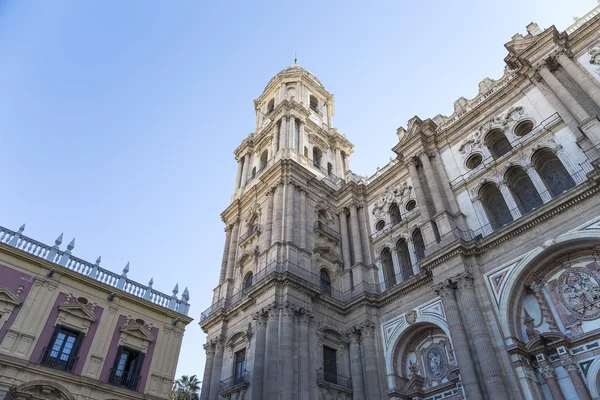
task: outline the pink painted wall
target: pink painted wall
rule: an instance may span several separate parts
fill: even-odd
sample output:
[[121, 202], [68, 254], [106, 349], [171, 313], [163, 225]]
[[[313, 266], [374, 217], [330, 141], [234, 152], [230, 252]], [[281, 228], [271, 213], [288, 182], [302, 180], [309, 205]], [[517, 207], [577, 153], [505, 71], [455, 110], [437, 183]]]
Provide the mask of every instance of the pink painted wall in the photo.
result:
[[[23, 273], [8, 267], [0, 265], [0, 288], [6, 288], [16, 295], [17, 288], [21, 285], [23, 286], [23, 292], [21, 293], [21, 297], [24, 301], [29, 293], [33, 285], [34, 280], [32, 276]], [[22, 305], [16, 306], [8, 319], [0, 330], [0, 343], [3, 340], [9, 327], [13, 324], [21, 308], [23, 303], [20, 304]]]

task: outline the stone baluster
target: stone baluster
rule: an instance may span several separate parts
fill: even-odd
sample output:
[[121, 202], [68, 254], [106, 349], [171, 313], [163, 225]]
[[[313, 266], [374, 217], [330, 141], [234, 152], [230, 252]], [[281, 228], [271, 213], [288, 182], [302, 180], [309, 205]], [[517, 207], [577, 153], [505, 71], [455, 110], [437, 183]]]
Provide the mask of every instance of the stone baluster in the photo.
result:
[[290, 181], [286, 185], [286, 193], [285, 216], [285, 242], [290, 243], [294, 243], [294, 209], [295, 187], [294, 183]]
[[469, 395], [469, 400], [482, 400], [483, 398], [481, 390], [479, 386], [474, 364], [459, 310], [455, 295], [455, 286], [451, 281], [446, 281], [434, 287], [434, 290], [441, 299], [445, 311], [449, 329], [454, 348], [454, 353], [459, 367], [461, 378], [465, 393]]
[[361, 347], [364, 363], [364, 374], [366, 382], [366, 399], [381, 399], [381, 393], [377, 361], [377, 355], [378, 353], [375, 342], [375, 326], [373, 322], [369, 321], [366, 321], [360, 325], [361, 339], [362, 342]]
[[306, 235], [307, 231], [306, 220], [306, 196], [307, 194], [305, 189], [301, 187], [300, 192], [300, 205], [299, 238], [299, 245], [301, 249], [306, 249]]
[[549, 327], [550, 331], [555, 332], [560, 332], [553, 315], [551, 311], [544, 292], [544, 284], [538, 281], [532, 283], [529, 287], [532, 291], [536, 299], [541, 311], [544, 320]]
[[222, 262], [220, 272], [219, 284], [223, 283], [226, 278], [227, 267], [229, 254], [230, 244], [231, 239], [232, 229], [231, 225], [227, 225], [225, 229], [226, 234], [225, 243], [224, 249], [222, 257]]
[[583, 379], [580, 372], [579, 368], [571, 356], [562, 357], [561, 364], [568, 374], [577, 393], [579, 400], [591, 400], [591, 396]]
[[264, 231], [262, 234], [262, 240], [261, 251], [268, 251], [271, 245], [272, 234], [273, 224], [273, 211], [274, 195], [274, 191], [275, 190], [271, 189], [266, 192], [267, 202], [266, 209], [264, 215]]
[[214, 362], [215, 356], [215, 347], [213, 343], [209, 342], [203, 346], [205, 350], [206, 354], [206, 360], [203, 378], [202, 382], [203, 382], [200, 400], [209, 400], [209, 397], [211, 385], [211, 381]]
[[366, 400], [365, 389], [363, 375], [362, 357], [360, 343], [360, 330], [354, 329], [348, 333], [350, 358], [353, 389], [353, 400]]
[[262, 310], [252, 315], [255, 322], [255, 338], [254, 361], [254, 365], [251, 378], [252, 380], [252, 400], [259, 400], [263, 399], [263, 387], [265, 364], [266, 336], [267, 319], [265, 314]]
[[311, 368], [309, 347], [310, 349], [309, 340], [309, 332], [310, 320], [312, 317], [306, 310], [302, 309], [298, 317], [299, 326], [298, 331], [299, 329], [299, 355], [299, 393], [298, 400], [311, 400], [310, 395], [310, 373], [309, 368]]
[[513, 220], [515, 220], [521, 217], [521, 213], [515, 200], [505, 181], [501, 181], [499, 184], [499, 189], [510, 212]]
[[272, 237], [271, 244], [278, 243], [282, 242], [282, 234], [283, 212], [283, 202], [284, 186], [282, 181], [276, 187], [273, 194], [274, 198], [273, 213], [273, 222]]
[[234, 274], [236, 257], [239, 232], [239, 218], [236, 218], [232, 223], [232, 229], [228, 260], [227, 264], [226, 279], [233, 279]]
[[281, 323], [282, 327], [281, 332], [281, 343], [280, 347], [281, 359], [283, 360], [279, 383], [281, 386], [281, 398], [291, 400], [295, 397], [296, 391], [294, 387], [294, 341], [294, 316], [296, 309], [293, 305], [286, 303], [281, 310]]
[[362, 249], [361, 240], [359, 227], [358, 223], [357, 206], [356, 202], [350, 205], [350, 220], [352, 232], [351, 231], [353, 249], [354, 251], [354, 259], [355, 263], [359, 264], [363, 264]]
[[541, 77], [573, 116], [574, 116], [579, 124], [589, 118], [589, 114], [584, 109], [575, 98], [550, 71], [545, 63], [540, 65], [537, 71]]
[[221, 375], [223, 363], [224, 341], [221, 337], [214, 340], [215, 352], [211, 377], [210, 382], [210, 389], [209, 400], [219, 400], [219, 395]]
[[347, 222], [347, 217], [345, 209], [342, 209], [339, 214], [340, 226], [341, 234], [342, 246], [343, 266], [345, 270], [351, 269], [351, 257], [349, 243], [349, 238]]
[[266, 333], [266, 339], [265, 360], [269, 360], [265, 364], [265, 377], [263, 387], [263, 399], [275, 399], [279, 398], [279, 386], [281, 381], [280, 377], [279, 360], [280, 359], [278, 350], [279, 344], [279, 318], [280, 306], [274, 302], [267, 310], [268, 314]]
[[428, 152], [423, 152], [419, 155], [427, 181], [430, 194], [431, 194], [436, 213], [437, 212], [444, 211], [445, 208], [442, 195], [434, 172], [430, 161]]
[[531, 163], [526, 166], [526, 171], [528, 175], [540, 196], [543, 202], [545, 203], [549, 202], [552, 198], [545, 185], [542, 180], [537, 171]]
[[475, 353], [487, 392], [490, 399], [506, 399], [509, 397], [503, 380], [501, 368], [491, 340], [491, 336], [487, 327], [476, 296], [473, 277], [468, 273], [464, 273], [456, 279], [459, 297], [463, 310]]
[[552, 400], [566, 400], [556, 378], [554, 370], [552, 366], [546, 363], [538, 368], [539, 373], [543, 376], [551, 392]]
[[600, 107], [600, 87], [579, 67], [569, 57], [564, 51], [560, 51], [555, 56], [556, 61], [562, 66], [567, 73], [589, 97], [591, 99]]

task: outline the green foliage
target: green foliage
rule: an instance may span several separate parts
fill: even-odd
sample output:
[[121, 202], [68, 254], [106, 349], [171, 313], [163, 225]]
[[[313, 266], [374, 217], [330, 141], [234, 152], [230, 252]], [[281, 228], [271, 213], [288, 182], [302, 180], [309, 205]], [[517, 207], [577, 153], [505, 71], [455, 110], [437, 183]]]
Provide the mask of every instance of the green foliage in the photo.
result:
[[187, 375], [182, 375], [179, 379], [174, 382], [171, 399], [174, 400], [199, 400], [200, 385], [202, 383], [198, 380], [196, 375], [189, 376]]

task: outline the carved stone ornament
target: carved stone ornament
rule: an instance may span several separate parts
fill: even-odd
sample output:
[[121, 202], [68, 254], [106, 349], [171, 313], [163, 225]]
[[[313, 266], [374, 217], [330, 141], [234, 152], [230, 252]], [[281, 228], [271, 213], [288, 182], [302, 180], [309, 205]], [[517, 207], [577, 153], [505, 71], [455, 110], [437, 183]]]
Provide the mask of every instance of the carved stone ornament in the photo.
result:
[[481, 147], [481, 132], [478, 130], [470, 136], [467, 140], [463, 141], [458, 149], [461, 154], [466, 155]]
[[421, 355], [427, 378], [428, 381], [440, 382], [446, 375], [448, 364], [444, 347], [437, 343], [433, 343], [421, 350]]
[[524, 110], [523, 107], [514, 107], [510, 109], [509, 109], [506, 114], [503, 120], [503, 125], [507, 125], [510, 123], [515, 122], [521, 119], [522, 115], [524, 114]]
[[596, 45], [591, 49], [589, 53], [590, 57], [590, 64], [594, 65], [593, 69], [596, 74], [600, 76], [600, 45]]
[[571, 311], [573, 316], [580, 320], [592, 320], [600, 317], [600, 284], [598, 278], [584, 268], [571, 268], [563, 273], [559, 278], [558, 283], [558, 292], [563, 303], [568, 310]]
[[410, 325], [415, 322], [416, 322], [417, 317], [417, 313], [414, 309], [406, 314], [406, 322]]

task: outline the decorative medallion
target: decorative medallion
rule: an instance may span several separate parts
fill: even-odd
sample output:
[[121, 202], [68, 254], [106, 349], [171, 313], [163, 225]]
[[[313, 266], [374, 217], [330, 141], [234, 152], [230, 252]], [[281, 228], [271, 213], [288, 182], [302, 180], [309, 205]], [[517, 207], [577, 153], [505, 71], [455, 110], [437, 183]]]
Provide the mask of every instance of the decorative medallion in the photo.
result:
[[561, 275], [559, 279], [558, 290], [562, 301], [569, 311], [571, 311], [577, 319], [586, 320], [596, 319], [600, 314], [600, 285], [597, 278], [583, 268], [572, 268]]
[[446, 376], [447, 370], [447, 362], [445, 354], [445, 350], [440, 343], [432, 343], [431, 345], [421, 350], [422, 361], [426, 372], [428, 382], [440, 382]]

